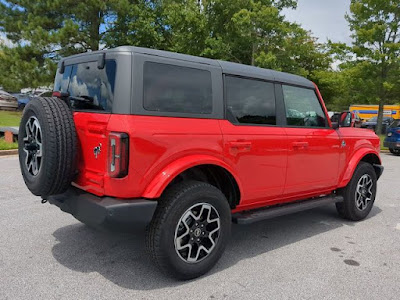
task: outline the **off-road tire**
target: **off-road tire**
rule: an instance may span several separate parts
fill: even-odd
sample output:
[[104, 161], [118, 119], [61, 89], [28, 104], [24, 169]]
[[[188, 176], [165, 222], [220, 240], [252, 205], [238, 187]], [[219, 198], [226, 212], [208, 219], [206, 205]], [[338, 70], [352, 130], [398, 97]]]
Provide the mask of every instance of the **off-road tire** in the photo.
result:
[[[35, 195], [45, 198], [50, 195], [63, 193], [69, 186], [75, 174], [75, 161], [77, 144], [76, 131], [71, 110], [65, 102], [57, 98], [46, 97], [36, 97], [25, 106], [19, 129], [18, 139], [20, 168], [25, 182], [29, 190]], [[35, 176], [29, 172], [25, 159], [27, 154], [24, 149], [27, 143], [23, 140], [27, 136], [26, 125], [28, 121], [35, 118], [39, 122], [41, 131], [41, 144], [42, 156], [39, 171]]]
[[[355, 171], [350, 181], [346, 187], [338, 191], [338, 194], [342, 195], [345, 201], [336, 203], [337, 213], [342, 217], [349, 220], [354, 221], [358, 221], [363, 219], [367, 217], [373, 206], [375, 199], [377, 188], [377, 177], [374, 169], [372, 165], [368, 163], [364, 162], [360, 162]], [[372, 195], [371, 199], [368, 204], [364, 210], [358, 210], [356, 203], [356, 193], [357, 185], [361, 177], [366, 174], [372, 179], [373, 185], [371, 189]]]
[[[181, 280], [186, 280], [198, 277], [209, 271], [217, 262], [223, 253], [230, 235], [231, 227], [231, 210], [227, 200], [222, 192], [215, 187], [207, 183], [195, 181], [186, 181], [173, 186], [164, 193], [160, 199], [159, 203], [152, 220], [147, 229], [146, 236], [146, 247], [151, 257], [159, 268], [166, 274]], [[220, 231], [218, 240], [214, 249], [201, 261], [194, 263], [190, 263], [186, 262], [180, 258], [175, 249], [175, 230], [182, 215], [191, 207], [197, 203], [207, 203], [212, 205], [217, 211], [220, 218]]]

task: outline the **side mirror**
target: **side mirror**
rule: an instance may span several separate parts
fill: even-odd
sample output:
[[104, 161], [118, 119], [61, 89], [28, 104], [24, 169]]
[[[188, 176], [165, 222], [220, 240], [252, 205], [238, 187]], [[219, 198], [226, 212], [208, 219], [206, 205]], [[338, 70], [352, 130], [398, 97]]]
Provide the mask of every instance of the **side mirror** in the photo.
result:
[[354, 127], [355, 119], [353, 116], [353, 113], [348, 111], [344, 111], [346, 112], [342, 112], [340, 116], [340, 121], [339, 123], [341, 127]]
[[338, 129], [339, 127], [339, 123], [337, 122], [331, 122], [333, 130], [334, 129]]

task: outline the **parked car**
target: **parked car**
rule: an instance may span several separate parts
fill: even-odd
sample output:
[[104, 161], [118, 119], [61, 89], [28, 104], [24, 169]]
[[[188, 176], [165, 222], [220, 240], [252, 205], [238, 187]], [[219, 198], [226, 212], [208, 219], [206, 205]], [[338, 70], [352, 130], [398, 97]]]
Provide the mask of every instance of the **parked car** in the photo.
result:
[[26, 105], [30, 100], [31, 99], [29, 94], [17, 93], [16, 94], [12, 94], [17, 100], [18, 106], [18, 110], [23, 110]]
[[27, 103], [32, 99], [36, 97], [51, 97], [52, 95], [52, 91], [38, 91], [31, 94], [21, 93], [13, 94], [13, 96], [17, 98], [18, 106], [18, 110], [23, 110]]
[[0, 90], [0, 109], [9, 110], [16, 110], [18, 107], [17, 99], [15, 97], [8, 93], [4, 91]]
[[[377, 123], [377, 116], [376, 116], [362, 123], [361, 127], [364, 128], [370, 129], [375, 131], [375, 130]], [[382, 134], [386, 134], [387, 130], [387, 129], [394, 120], [393, 118], [384, 116], [382, 122]]]
[[59, 98], [35, 98], [25, 107], [19, 131], [19, 161], [25, 183], [31, 192], [90, 226], [113, 228], [130, 226], [137, 229], [147, 226], [146, 244], [153, 261], [165, 272], [179, 279], [195, 278], [209, 271], [220, 258], [228, 241], [232, 222], [245, 224], [322, 205], [335, 203], [339, 215], [354, 222], [364, 219], [371, 211], [376, 195], [377, 181], [383, 170], [379, 155], [380, 141], [374, 132], [357, 128], [343, 127], [330, 121], [320, 93], [315, 84], [300, 76], [233, 63], [156, 50], [133, 47], [121, 47], [114, 49], [63, 58], [58, 65], [53, 94]]
[[385, 137], [384, 144], [385, 147], [389, 148], [390, 152], [396, 155], [400, 156], [400, 120], [394, 120], [390, 126], [389, 125], [387, 136]]

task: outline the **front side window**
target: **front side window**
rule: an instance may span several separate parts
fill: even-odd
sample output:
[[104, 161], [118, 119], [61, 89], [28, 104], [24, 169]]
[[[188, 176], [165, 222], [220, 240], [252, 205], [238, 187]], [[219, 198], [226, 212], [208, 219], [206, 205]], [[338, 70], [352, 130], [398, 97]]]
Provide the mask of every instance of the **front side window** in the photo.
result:
[[212, 114], [212, 86], [211, 73], [205, 70], [166, 64], [147, 62], [144, 65], [144, 100], [143, 104], [144, 108], [149, 111], [166, 112], [197, 114]]
[[284, 85], [282, 86], [283, 90], [284, 100], [286, 111], [287, 125], [293, 126], [310, 127], [327, 127], [326, 117], [323, 111], [320, 103], [314, 90], [310, 89], [303, 88]]
[[274, 86], [272, 83], [262, 81], [231, 76], [226, 76], [225, 79], [226, 103], [227, 107], [227, 113], [232, 114], [238, 123], [257, 124], [276, 125], [275, 99]]

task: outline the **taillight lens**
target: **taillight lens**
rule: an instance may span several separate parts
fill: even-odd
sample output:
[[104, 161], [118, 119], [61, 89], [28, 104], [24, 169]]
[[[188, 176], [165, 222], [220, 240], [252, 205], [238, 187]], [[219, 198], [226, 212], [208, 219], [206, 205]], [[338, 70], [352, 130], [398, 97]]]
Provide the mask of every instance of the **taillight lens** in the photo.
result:
[[110, 132], [109, 137], [109, 149], [108, 170], [109, 176], [115, 178], [120, 178], [125, 176], [128, 174], [129, 158], [129, 136], [125, 133]]
[[396, 132], [400, 134], [400, 129], [396, 131]]

